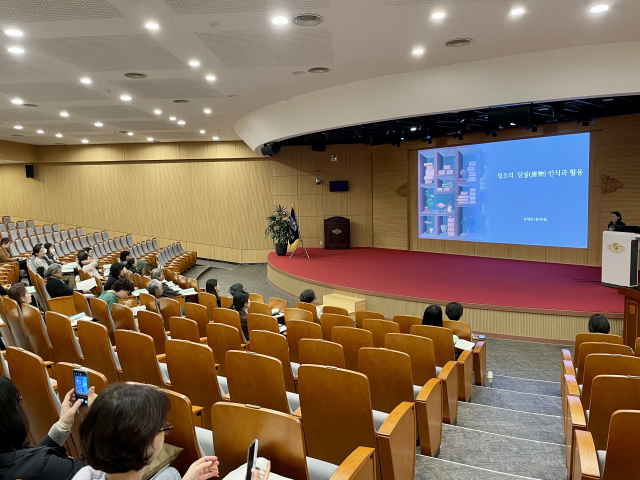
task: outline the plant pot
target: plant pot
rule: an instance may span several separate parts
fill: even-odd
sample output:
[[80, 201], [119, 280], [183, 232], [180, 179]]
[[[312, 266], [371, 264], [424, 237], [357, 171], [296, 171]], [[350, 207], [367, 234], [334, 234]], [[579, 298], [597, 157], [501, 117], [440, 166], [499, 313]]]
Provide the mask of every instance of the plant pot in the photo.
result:
[[287, 253], [287, 243], [279, 243], [275, 245], [275, 250], [277, 255], [280, 256], [285, 256]]

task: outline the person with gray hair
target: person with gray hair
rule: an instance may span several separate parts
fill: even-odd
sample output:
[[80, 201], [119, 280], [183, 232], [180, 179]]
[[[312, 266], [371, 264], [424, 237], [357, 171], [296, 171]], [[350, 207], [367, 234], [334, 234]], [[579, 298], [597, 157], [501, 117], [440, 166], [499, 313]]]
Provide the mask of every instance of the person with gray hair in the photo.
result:
[[163, 287], [162, 289], [163, 284], [158, 279], [154, 279], [149, 281], [146, 288], [150, 295], [154, 296], [156, 300], [157, 309], [159, 313], [161, 310], [160, 304], [158, 298], [162, 297], [163, 291]]
[[[47, 280], [46, 288], [51, 298], [55, 298], [69, 296], [73, 296], [73, 291], [62, 279], [62, 266], [55, 263], [48, 266], [45, 272], [45, 277]], [[82, 293], [90, 293], [90, 291], [79, 291]]]
[[162, 268], [156, 268], [151, 272], [150, 277], [151, 279], [160, 281], [162, 286], [162, 297], [174, 297], [180, 295], [172, 289], [167, 284], [163, 282], [165, 279], [164, 274]]

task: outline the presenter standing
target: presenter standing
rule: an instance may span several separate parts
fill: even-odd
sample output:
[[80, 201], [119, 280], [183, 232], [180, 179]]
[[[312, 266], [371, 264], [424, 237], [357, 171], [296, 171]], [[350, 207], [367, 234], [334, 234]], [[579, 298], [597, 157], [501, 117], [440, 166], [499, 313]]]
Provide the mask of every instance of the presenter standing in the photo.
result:
[[614, 227], [617, 226], [623, 226], [626, 224], [622, 222], [621, 214], [617, 211], [613, 211], [610, 215], [610, 221], [608, 225], [608, 231], [614, 231]]

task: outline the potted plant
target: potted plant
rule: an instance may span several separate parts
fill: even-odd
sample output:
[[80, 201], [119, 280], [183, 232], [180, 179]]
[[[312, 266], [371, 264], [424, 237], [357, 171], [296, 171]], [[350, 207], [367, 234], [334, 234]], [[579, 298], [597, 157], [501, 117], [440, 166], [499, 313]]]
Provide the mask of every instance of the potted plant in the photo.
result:
[[290, 222], [289, 211], [281, 205], [275, 205], [273, 213], [267, 218], [268, 224], [265, 232], [265, 236], [269, 237], [273, 240], [277, 256], [286, 256], [287, 250]]

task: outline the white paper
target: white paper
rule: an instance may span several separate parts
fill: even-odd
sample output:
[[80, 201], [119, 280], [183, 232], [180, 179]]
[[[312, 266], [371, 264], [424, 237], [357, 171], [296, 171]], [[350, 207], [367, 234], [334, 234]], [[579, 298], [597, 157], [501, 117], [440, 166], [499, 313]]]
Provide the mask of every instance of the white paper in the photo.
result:
[[145, 289], [141, 289], [137, 290], [134, 290], [131, 294], [132, 296], [137, 297], [142, 293], [150, 293]]
[[137, 316], [137, 314], [139, 311], [146, 310], [146, 306], [143, 305], [141, 306], [131, 308], [132, 311], [134, 316]]
[[286, 331], [287, 330], [287, 326], [285, 325], [279, 325], [279, 329], [280, 333], [282, 333]]
[[77, 283], [76, 286], [78, 290], [82, 290], [84, 291], [89, 290], [97, 286], [96, 280], [95, 277], [91, 277], [90, 279], [82, 281]]
[[275, 308], [271, 310], [272, 316], [274, 316], [278, 314], [279, 314], [279, 309]]
[[471, 350], [475, 347], [475, 343], [460, 339], [455, 345], [456, 348], [463, 350]]
[[179, 294], [185, 296], [198, 294], [197, 293], [194, 288], [188, 288], [190, 289], [179, 290]]
[[26, 288], [29, 293], [31, 294], [35, 294], [36, 292], [35, 286], [27, 286]]

